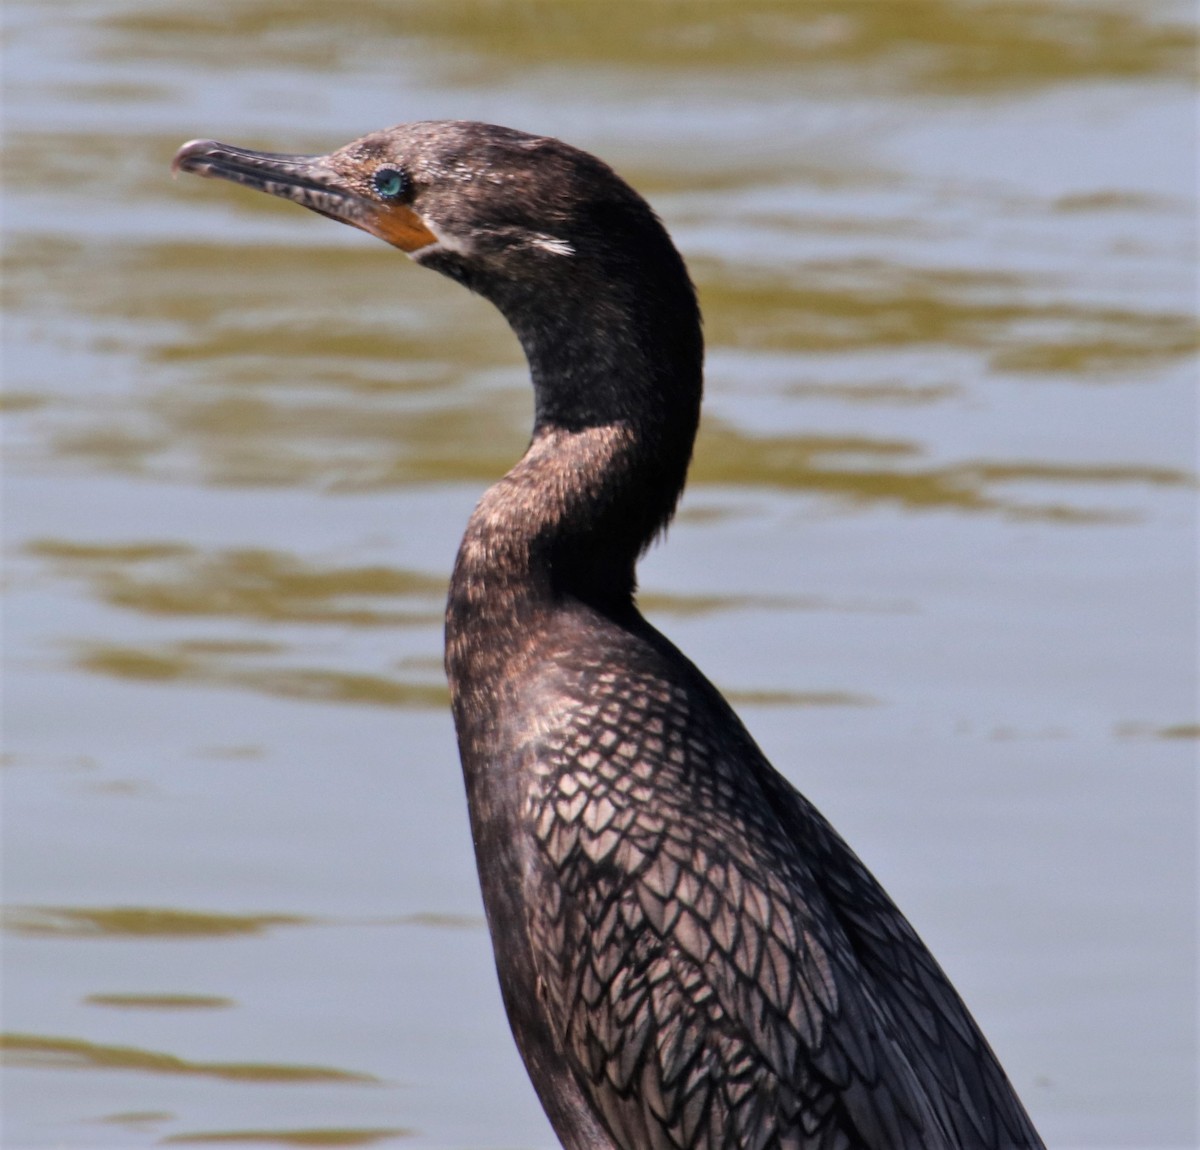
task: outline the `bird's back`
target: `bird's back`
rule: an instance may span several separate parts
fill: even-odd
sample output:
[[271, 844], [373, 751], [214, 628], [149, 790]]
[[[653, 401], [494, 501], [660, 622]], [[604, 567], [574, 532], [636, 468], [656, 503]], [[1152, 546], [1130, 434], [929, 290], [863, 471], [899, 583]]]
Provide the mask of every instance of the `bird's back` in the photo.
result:
[[[519, 676], [508, 675], [493, 723], [512, 790], [510, 841], [519, 844], [519, 922], [493, 923], [493, 934], [524, 930], [533, 970], [508, 976], [506, 991], [515, 1027], [540, 1027], [562, 1061], [531, 1073], [543, 1099], [557, 1091], [561, 1110], [588, 1106], [601, 1117], [614, 1147], [731, 1147], [1009, 1148], [1041, 1145], [1002, 1071], [960, 999], [903, 916], [828, 823], [769, 765], [722, 697], [674, 647], [634, 615], [619, 622], [577, 604], [548, 616], [530, 633]], [[600, 1145], [559, 1129], [567, 1147]]]

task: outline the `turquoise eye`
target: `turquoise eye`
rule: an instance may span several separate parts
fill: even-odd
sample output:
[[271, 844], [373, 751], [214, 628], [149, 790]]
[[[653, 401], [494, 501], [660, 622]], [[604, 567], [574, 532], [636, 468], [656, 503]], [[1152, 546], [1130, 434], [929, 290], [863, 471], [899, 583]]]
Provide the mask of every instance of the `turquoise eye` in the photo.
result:
[[377, 193], [384, 199], [399, 199], [406, 193], [410, 185], [409, 177], [402, 171], [395, 168], [385, 167], [376, 171], [373, 177], [373, 185]]

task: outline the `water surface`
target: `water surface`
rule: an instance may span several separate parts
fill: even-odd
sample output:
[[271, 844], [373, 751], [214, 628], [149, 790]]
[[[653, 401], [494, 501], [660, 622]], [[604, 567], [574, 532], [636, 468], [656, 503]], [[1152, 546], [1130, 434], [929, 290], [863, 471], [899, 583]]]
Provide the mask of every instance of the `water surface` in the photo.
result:
[[237, 189], [169, 177], [173, 149], [195, 135], [281, 150], [325, 150], [400, 119], [470, 116], [561, 136], [604, 156], [650, 197], [688, 258], [706, 310], [707, 411], [681, 518], [642, 568], [645, 610], [728, 692], [775, 763], [828, 814], [907, 911], [977, 1015], [1050, 1145], [1186, 1147], [1196, 1144], [1195, 554], [1196, 160], [1193, 10], [1175, 3], [521, 3], [77, 0], [51, 5], [9, 0], [4, 77], [4, 1145], [9, 1146], [295, 1145], [554, 1146], [506, 1030], [481, 913], [440, 657], [441, 600], [459, 534], [476, 498], [523, 450], [532, 406], [516, 342], [487, 306], [356, 232]]

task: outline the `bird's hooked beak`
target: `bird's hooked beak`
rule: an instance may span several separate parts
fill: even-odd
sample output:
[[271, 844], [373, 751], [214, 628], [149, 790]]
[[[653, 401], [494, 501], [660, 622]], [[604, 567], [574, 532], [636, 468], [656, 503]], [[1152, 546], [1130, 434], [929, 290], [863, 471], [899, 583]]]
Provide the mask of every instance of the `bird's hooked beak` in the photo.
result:
[[330, 218], [355, 226], [411, 254], [439, 243], [438, 237], [409, 204], [384, 201], [373, 192], [369, 181], [343, 164], [334, 164], [335, 156], [292, 155], [248, 150], [210, 140], [193, 140], [180, 147], [172, 162], [172, 172], [184, 171], [205, 177], [223, 179], [290, 200]]

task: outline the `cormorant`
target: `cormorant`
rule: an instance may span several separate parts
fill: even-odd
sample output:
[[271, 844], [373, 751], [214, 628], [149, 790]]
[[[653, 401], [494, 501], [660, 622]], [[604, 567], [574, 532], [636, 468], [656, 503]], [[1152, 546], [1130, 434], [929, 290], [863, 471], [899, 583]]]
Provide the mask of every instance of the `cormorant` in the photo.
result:
[[521, 461], [482, 497], [467, 526], [449, 589], [445, 653], [479, 872], [502, 991], [515, 1039], [552, 1125], [567, 1150], [1009, 1150], [1043, 1145], [975, 1021], [906, 919], [827, 821], [769, 764], [727, 702], [690, 661], [640, 616], [634, 601], [636, 560], [670, 519], [684, 484], [699, 416], [703, 360], [700, 314], [685, 265], [650, 206], [603, 162], [558, 140], [468, 121], [417, 122], [369, 134], [323, 157], [259, 153], [204, 140], [182, 146], [173, 168], [257, 188], [373, 234], [492, 301], [514, 329], [528, 359], [536, 401], [532, 439]]

